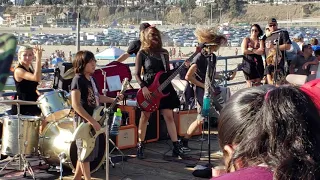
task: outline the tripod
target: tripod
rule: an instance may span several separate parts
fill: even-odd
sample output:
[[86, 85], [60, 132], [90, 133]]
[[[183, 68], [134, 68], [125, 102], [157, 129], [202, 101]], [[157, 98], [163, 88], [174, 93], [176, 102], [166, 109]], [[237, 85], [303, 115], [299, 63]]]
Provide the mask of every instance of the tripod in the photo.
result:
[[[110, 154], [116, 149], [121, 155], [123, 160], [124, 158], [124, 154], [116, 145], [113, 141], [113, 140], [109, 138], [109, 125], [107, 121], [104, 122], [107, 128], [106, 129], [106, 139], [108, 139], [108, 141], [106, 141], [106, 158], [105, 162], [106, 174], [106, 180], [109, 180], [109, 162], [111, 163], [112, 167], [115, 167], [115, 165], [110, 156], [109, 155], [110, 152]], [[103, 95], [106, 96], [107, 89], [106, 86], [106, 72], [102, 69], [100, 69], [104, 78], [104, 84]], [[113, 144], [113, 149], [109, 152], [109, 146], [109, 142]], [[108, 113], [110, 112], [107, 112], [106, 103], [104, 103], [104, 113]]]
[[[20, 130], [20, 126], [21, 122], [20, 121], [21, 117], [20, 110], [20, 103], [22, 103], [23, 102], [19, 102], [19, 99], [16, 103], [17, 109], [18, 128], [18, 134], [17, 132], [18, 142], [18, 153], [20, 154], [17, 154], [10, 160], [4, 165], [0, 171], [0, 173], [11, 163], [12, 163], [17, 157], [19, 161], [19, 165], [18, 170], [23, 170], [23, 177], [26, 177], [26, 172], [28, 171], [30, 175], [31, 175], [34, 180], [35, 178], [35, 176], [32, 168], [30, 163], [26, 158], [22, 152], [22, 148], [20, 144], [22, 140]], [[35, 105], [35, 103], [29, 103], [31, 104], [24, 103], [26, 105]], [[23, 163], [23, 169], [22, 166], [22, 161]], [[24, 145], [26, 144], [24, 143], [23, 143]], [[18, 100], [18, 97], [17, 98]]]

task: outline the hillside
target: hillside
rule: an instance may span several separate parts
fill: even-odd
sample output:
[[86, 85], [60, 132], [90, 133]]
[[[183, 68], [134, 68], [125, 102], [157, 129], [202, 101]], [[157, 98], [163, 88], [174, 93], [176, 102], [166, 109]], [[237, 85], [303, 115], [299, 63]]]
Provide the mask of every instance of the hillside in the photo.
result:
[[[108, 7], [104, 6], [100, 7], [92, 7], [80, 7], [81, 17], [90, 22], [96, 24], [109, 24], [114, 20], [118, 20], [118, 22], [123, 23], [135, 24], [143, 20], [152, 20], [158, 17], [158, 19], [163, 20], [167, 24], [191, 23], [194, 24], [207, 24], [210, 20], [210, 7], [198, 7], [189, 12], [189, 10], [177, 7], [166, 7], [162, 12], [149, 10], [148, 11], [141, 7]], [[223, 11], [222, 14], [222, 22], [245, 22], [249, 23], [254, 22], [262, 22], [271, 17], [275, 17], [279, 20], [287, 20], [289, 15], [289, 19], [296, 19], [310, 17], [320, 17], [320, 4], [278, 5], [265, 4], [263, 5], [247, 5], [244, 7], [242, 15], [237, 18], [230, 19], [230, 13]], [[56, 18], [60, 12], [73, 11], [73, 8], [68, 7], [46, 6], [40, 6], [38, 7], [32, 6], [22, 7], [18, 9], [18, 7], [7, 7], [3, 12], [12, 14], [20, 12], [29, 13], [44, 12]], [[219, 11], [213, 9], [213, 22], [217, 22], [219, 18]]]

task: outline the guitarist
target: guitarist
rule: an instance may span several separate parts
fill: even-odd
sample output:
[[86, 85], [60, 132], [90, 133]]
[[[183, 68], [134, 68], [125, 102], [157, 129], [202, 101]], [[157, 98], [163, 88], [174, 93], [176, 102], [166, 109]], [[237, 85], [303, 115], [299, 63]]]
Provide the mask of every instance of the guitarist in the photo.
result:
[[[204, 118], [201, 113], [202, 109], [203, 100], [205, 84], [205, 79], [208, 63], [213, 69], [213, 73], [209, 76], [211, 80], [213, 75], [217, 79], [222, 78], [214, 73], [216, 73], [216, 55], [214, 54], [220, 47], [222, 45], [228, 41], [224, 36], [216, 34], [215, 28], [200, 28], [194, 31], [199, 43], [211, 44], [203, 48], [201, 52], [199, 52], [197, 56], [195, 56], [187, 73], [185, 79], [189, 81], [197, 87], [195, 92], [197, 100], [198, 113], [197, 120], [192, 123], [189, 127], [185, 136], [181, 140], [183, 146], [182, 150], [186, 152], [191, 150], [188, 147], [188, 141], [199, 126], [203, 124]], [[210, 112], [211, 119], [217, 119], [219, 115], [213, 107]], [[212, 87], [215, 88], [215, 92], [221, 91], [212, 84], [216, 83], [214, 81], [210, 83]], [[223, 105], [223, 100], [219, 95], [218, 102]], [[233, 77], [236, 75], [234, 73]], [[211, 95], [214, 97], [215, 95]]]
[[[92, 116], [94, 109], [101, 103], [111, 103], [116, 99], [100, 95], [98, 92], [95, 80], [91, 75], [95, 72], [96, 64], [96, 60], [93, 53], [89, 51], [79, 51], [75, 56], [75, 58], [73, 62], [73, 66], [76, 74], [72, 81], [71, 86], [71, 94], [72, 106], [75, 111], [75, 130], [78, 125], [84, 122], [90, 123], [93, 127], [95, 131], [99, 131], [101, 127], [100, 125]], [[94, 160], [98, 156], [99, 148], [99, 137], [97, 137], [94, 148], [90, 155], [82, 162], [78, 161], [76, 167], [74, 179], [77, 180], [81, 180], [82, 174], [86, 180], [91, 180], [90, 169], [90, 162]], [[82, 146], [82, 140], [78, 139], [76, 142], [78, 152], [78, 156], [81, 152]], [[123, 95], [119, 95], [119, 98], [122, 99]]]
[[[151, 85], [153, 82], [156, 74], [161, 71], [165, 71], [169, 70], [169, 55], [168, 51], [162, 48], [162, 43], [160, 33], [158, 29], [151, 26], [144, 30], [143, 36], [141, 36], [141, 49], [136, 56], [135, 65], [136, 72], [135, 77], [137, 81], [142, 89], [143, 94], [146, 99], [150, 99], [151, 93], [147, 87]], [[178, 142], [176, 127], [174, 122], [173, 113], [173, 108], [179, 108], [180, 102], [176, 93], [171, 83], [162, 91], [165, 93], [170, 93], [170, 95], [161, 99], [160, 103], [159, 108], [165, 120], [168, 132], [173, 143], [173, 147], [172, 156], [176, 157], [179, 156], [183, 156], [183, 152]], [[140, 120], [138, 128], [138, 135], [139, 141], [137, 147], [137, 159], [144, 159], [144, 147], [143, 143], [145, 139], [147, 125], [151, 112], [142, 111]], [[144, 70], [143, 79], [141, 79], [141, 73], [142, 67]], [[166, 78], [161, 79], [160, 77], [160, 82]]]

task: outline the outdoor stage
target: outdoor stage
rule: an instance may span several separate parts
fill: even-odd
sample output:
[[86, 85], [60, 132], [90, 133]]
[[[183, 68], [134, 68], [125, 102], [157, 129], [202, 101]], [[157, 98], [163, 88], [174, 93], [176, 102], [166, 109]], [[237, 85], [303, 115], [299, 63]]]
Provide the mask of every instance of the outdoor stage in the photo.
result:
[[[208, 143], [206, 139], [202, 144], [199, 140], [200, 136], [195, 136], [190, 140], [189, 145], [192, 150], [191, 152], [187, 153], [188, 158], [184, 160], [177, 158], [171, 158], [171, 146], [172, 144], [170, 140], [164, 140], [146, 144], [145, 154], [147, 158], [143, 160], [139, 160], [135, 158], [136, 149], [134, 148], [123, 150], [123, 152], [127, 157], [127, 161], [121, 162], [121, 158], [115, 157], [113, 161], [119, 161], [113, 169], [110, 164], [110, 174], [109, 179], [112, 180], [156, 180], [194, 180], [202, 178], [197, 178], [192, 175], [194, 165], [205, 165], [208, 161]], [[48, 180], [59, 179], [59, 172], [55, 172], [43, 170], [44, 166], [39, 166], [40, 161], [36, 156], [31, 158], [28, 158], [35, 172], [36, 178], [38, 180]], [[211, 133], [211, 158], [213, 166], [221, 164], [221, 154], [216, 152], [219, 150], [217, 138], [217, 132], [216, 129]], [[0, 175], [0, 179], [33, 179], [28, 173], [26, 178], [21, 177], [24, 173], [12, 170], [6, 170]], [[99, 170], [92, 175], [92, 179], [104, 180], [106, 171], [102, 165]], [[72, 179], [72, 172], [65, 170], [63, 179], [70, 180]], [[0, 166], [3, 166], [6, 160], [3, 160]], [[207, 139], [206, 130], [204, 138]], [[110, 155], [115, 156], [116, 152]], [[201, 143], [202, 145], [202, 152], [201, 149]], [[201, 154], [201, 160], [200, 157], [200, 152]]]

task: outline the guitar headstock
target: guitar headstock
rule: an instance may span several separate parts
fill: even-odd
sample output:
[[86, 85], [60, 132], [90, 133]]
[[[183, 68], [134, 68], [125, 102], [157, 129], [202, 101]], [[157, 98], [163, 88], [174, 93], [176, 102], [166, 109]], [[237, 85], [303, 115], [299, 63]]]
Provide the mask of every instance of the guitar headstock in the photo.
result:
[[129, 82], [128, 78], [124, 78], [122, 85], [122, 87], [120, 93], [121, 94], [123, 94], [127, 89], [128, 84], [129, 86]]

